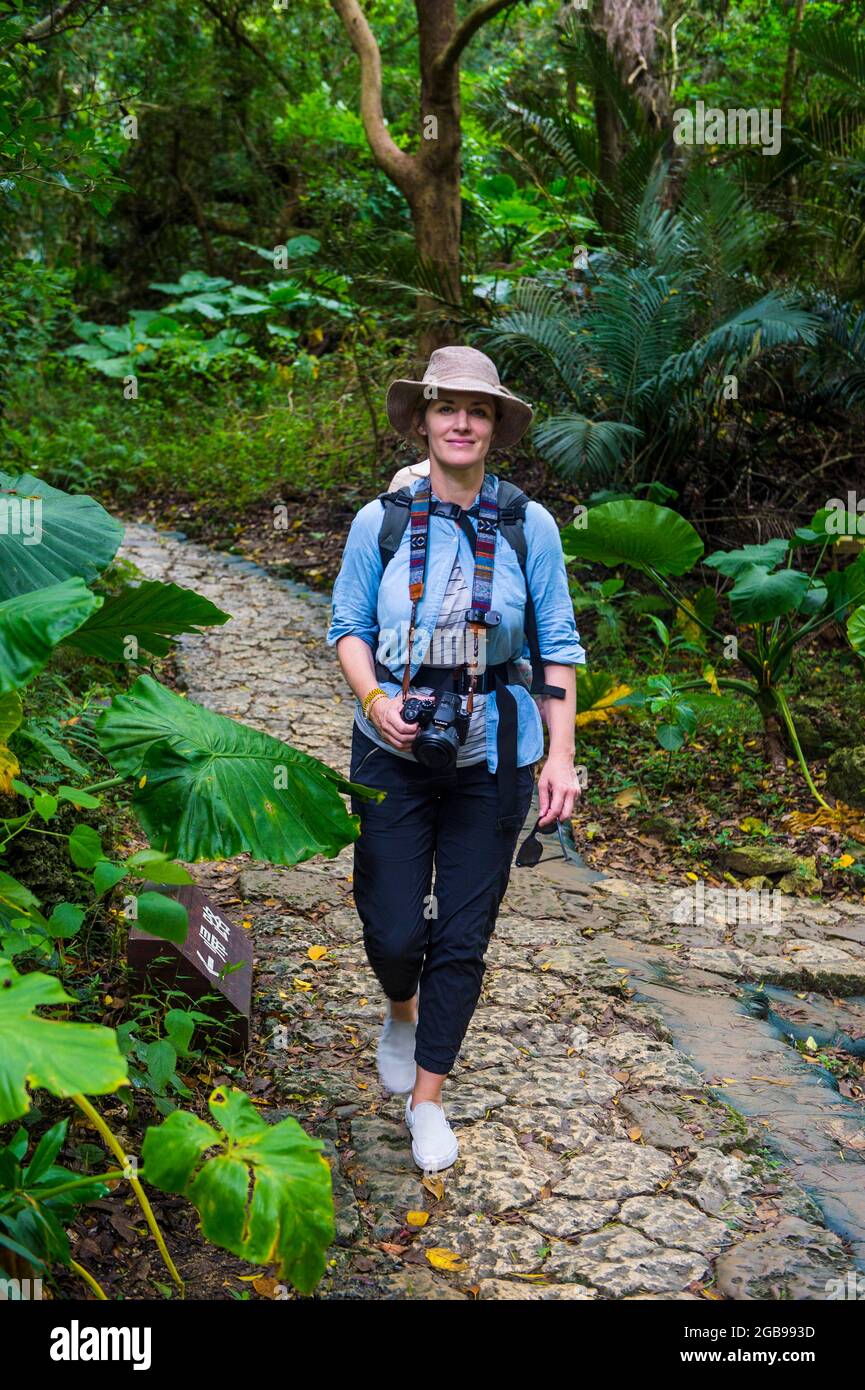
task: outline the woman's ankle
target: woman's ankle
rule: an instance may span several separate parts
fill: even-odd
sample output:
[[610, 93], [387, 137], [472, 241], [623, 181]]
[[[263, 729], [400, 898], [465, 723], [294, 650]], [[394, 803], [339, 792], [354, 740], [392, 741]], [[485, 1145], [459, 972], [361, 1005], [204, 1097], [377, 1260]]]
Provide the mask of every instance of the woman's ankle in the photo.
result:
[[389, 1001], [391, 1017], [396, 1021], [417, 1023], [418, 1013], [418, 1006], [417, 993], [412, 999], [405, 1001]]

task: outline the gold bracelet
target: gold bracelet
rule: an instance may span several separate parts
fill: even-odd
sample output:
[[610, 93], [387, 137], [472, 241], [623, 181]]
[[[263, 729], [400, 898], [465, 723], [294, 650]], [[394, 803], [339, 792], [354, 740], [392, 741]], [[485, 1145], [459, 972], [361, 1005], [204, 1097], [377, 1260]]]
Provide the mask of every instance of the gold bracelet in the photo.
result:
[[362, 710], [364, 719], [368, 719], [369, 715], [369, 710], [372, 704], [379, 695], [388, 698], [385, 691], [379, 686], [375, 686], [362, 701]]

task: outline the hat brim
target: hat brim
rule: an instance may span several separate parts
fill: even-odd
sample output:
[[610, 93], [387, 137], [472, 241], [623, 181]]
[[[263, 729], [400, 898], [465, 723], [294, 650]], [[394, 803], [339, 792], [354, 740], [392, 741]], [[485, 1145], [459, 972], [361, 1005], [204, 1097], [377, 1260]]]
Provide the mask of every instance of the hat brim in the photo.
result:
[[[491, 443], [491, 447], [500, 448], [509, 447], [518, 442], [530, 425], [534, 414], [532, 407], [502, 387], [499, 391], [490, 388], [489, 382], [467, 377], [438, 384], [440, 392], [473, 392], [496, 403], [501, 408], [502, 418], [497, 422]], [[425, 391], [429, 393], [427, 400], [435, 399], [435, 383], [400, 379], [390, 383], [386, 398], [386, 411], [391, 424], [403, 436], [410, 437], [412, 432], [412, 419], [415, 407], [423, 400]]]

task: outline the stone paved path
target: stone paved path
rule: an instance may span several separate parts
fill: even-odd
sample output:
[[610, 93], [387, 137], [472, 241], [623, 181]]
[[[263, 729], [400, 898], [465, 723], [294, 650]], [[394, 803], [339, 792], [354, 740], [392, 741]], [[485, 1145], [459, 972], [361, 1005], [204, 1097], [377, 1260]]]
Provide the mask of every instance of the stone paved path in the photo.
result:
[[[786, 1166], [770, 1160], [765, 1129], [722, 1102], [679, 1049], [652, 1002], [638, 1002], [626, 982], [630, 970], [661, 954], [682, 979], [720, 989], [741, 978], [818, 986], [827, 971], [831, 990], [865, 990], [865, 915], [853, 908], [815, 908], [790, 898], [790, 916], [777, 934], [683, 926], [671, 932], [669, 889], [617, 879], [589, 885], [564, 862], [513, 873], [488, 954], [483, 995], [443, 1099], [462, 1146], [459, 1163], [442, 1175], [444, 1192], [430, 1191], [412, 1160], [399, 1097], [385, 1097], [378, 1086], [374, 1053], [383, 1010], [379, 987], [367, 963], [351, 894], [352, 848], [333, 858], [278, 870], [238, 860], [220, 882], [233, 884], [255, 926], [257, 1011], [247, 1079], [275, 1075], [280, 1105], [264, 1111], [275, 1119], [290, 1113], [325, 1140], [334, 1181], [338, 1236], [319, 1298], [630, 1299], [761, 1298], [826, 1298], [826, 1281], [851, 1270], [851, 1253]], [[130, 525], [122, 551], [146, 575], [194, 588], [234, 615], [226, 627], [182, 640], [178, 667], [191, 699], [262, 729], [348, 773], [353, 700], [325, 638], [329, 601], [170, 534]], [[427, 1250], [455, 1251], [461, 1264], [453, 1272], [433, 1268]], [[428, 1224], [407, 1234], [406, 1213], [429, 1212]], [[314, 963], [306, 955], [310, 945], [326, 945], [328, 956]]]

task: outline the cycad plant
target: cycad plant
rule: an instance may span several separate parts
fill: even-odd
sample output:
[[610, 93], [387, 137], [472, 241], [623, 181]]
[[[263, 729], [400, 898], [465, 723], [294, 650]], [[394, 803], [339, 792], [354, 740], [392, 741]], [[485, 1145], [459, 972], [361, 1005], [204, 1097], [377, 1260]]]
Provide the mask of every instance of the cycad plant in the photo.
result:
[[529, 279], [516, 286], [513, 305], [482, 337], [490, 352], [515, 362], [544, 381], [546, 399], [553, 402], [551, 412], [535, 429], [534, 440], [540, 452], [556, 469], [583, 482], [632, 487], [659, 479], [677, 486], [697, 444], [711, 452], [725, 393], [736, 394], [740, 378], [756, 358], [816, 343], [819, 320], [793, 296], [771, 290], [764, 293], [745, 279], [738, 287], [741, 302], [722, 316], [712, 312], [708, 283], [690, 263], [688, 230], [682, 218], [669, 216], [661, 233], [664, 240], [682, 239], [678, 264], [662, 269], [653, 264], [630, 265], [615, 251], [595, 259], [595, 275], [578, 296]]

